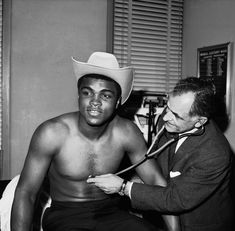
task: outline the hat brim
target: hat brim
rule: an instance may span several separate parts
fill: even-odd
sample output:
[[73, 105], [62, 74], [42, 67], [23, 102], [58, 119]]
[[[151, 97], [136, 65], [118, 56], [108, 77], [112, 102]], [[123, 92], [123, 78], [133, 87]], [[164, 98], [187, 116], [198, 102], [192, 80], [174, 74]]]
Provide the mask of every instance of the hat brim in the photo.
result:
[[74, 71], [77, 81], [83, 76], [89, 74], [98, 74], [103, 75], [112, 79], [117, 82], [120, 86], [122, 91], [122, 97], [121, 104], [122, 104], [129, 98], [131, 91], [133, 87], [133, 79], [134, 77], [133, 72], [133, 68], [131, 67], [126, 67], [115, 69], [105, 68], [98, 66], [93, 65], [75, 60], [76, 59], [72, 57]]

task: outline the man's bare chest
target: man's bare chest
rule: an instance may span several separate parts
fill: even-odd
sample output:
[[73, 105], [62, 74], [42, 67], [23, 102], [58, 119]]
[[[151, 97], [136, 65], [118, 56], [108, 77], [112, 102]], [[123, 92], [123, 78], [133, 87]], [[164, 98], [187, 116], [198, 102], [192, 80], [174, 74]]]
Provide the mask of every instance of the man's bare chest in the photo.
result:
[[66, 141], [57, 154], [56, 154], [52, 164], [57, 173], [62, 176], [77, 179], [81, 179], [86, 178], [90, 175], [95, 175], [102, 174], [110, 172], [115, 172], [118, 168], [123, 157], [124, 153], [123, 147], [117, 142], [110, 140], [99, 142], [83, 142], [72, 139]]

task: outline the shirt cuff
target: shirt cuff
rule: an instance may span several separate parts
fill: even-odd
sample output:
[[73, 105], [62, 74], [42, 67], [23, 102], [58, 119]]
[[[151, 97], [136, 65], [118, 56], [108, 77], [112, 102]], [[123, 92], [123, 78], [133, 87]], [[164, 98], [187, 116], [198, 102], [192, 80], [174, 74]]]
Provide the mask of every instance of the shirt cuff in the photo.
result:
[[126, 185], [125, 190], [124, 192], [126, 196], [128, 196], [131, 200], [131, 192], [132, 186], [134, 182], [132, 182], [128, 181]]

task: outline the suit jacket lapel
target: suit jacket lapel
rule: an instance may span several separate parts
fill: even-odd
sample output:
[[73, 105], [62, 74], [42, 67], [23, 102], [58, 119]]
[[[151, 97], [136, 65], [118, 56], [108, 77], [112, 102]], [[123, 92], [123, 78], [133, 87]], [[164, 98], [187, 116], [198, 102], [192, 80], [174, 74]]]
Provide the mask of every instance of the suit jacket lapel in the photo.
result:
[[178, 161], [181, 161], [187, 158], [196, 147], [195, 148], [196, 144], [197, 143], [193, 142], [193, 137], [187, 137], [187, 138], [181, 145], [175, 153], [171, 162], [169, 166], [169, 168], [170, 172], [174, 167]]

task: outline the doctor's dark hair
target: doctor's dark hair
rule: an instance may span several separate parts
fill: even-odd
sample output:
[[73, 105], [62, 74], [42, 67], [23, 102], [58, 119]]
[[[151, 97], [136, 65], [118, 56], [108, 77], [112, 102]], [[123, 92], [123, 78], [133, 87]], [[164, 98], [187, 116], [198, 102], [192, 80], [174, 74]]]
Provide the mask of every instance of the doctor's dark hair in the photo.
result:
[[208, 118], [211, 117], [214, 111], [214, 104], [215, 88], [214, 84], [210, 81], [195, 77], [187, 77], [189, 78], [182, 79], [177, 83], [173, 90], [172, 95], [174, 96], [181, 95], [185, 93], [191, 92], [195, 94], [195, 98], [190, 111], [188, 115], [193, 116], [197, 115], [200, 116], [204, 116]]
[[120, 86], [117, 82], [110, 78], [106, 76], [98, 74], [87, 74], [83, 76], [78, 80], [77, 84], [77, 88], [79, 92], [79, 89], [84, 78], [88, 78], [89, 76], [89, 78], [98, 79], [106, 80], [107, 81], [112, 82], [114, 83], [117, 90], [117, 99], [119, 99], [121, 95], [122, 91]]

